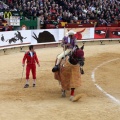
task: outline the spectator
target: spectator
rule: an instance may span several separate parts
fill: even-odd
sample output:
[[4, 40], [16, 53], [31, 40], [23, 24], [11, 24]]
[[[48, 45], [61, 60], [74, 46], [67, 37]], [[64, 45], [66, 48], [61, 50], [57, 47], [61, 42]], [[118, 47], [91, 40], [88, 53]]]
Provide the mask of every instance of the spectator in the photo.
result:
[[[61, 21], [71, 23], [71, 22], [76, 23], [78, 19], [79, 20], [82, 20], [82, 23], [87, 24], [85, 23], [90, 23], [90, 20], [98, 20], [98, 21], [101, 25], [102, 24], [114, 23], [115, 20], [120, 20], [120, 4], [119, 0], [103, 0], [105, 1], [99, 0], [31, 0], [9, 0], [8, 4], [9, 6], [9, 10], [11, 11], [19, 10], [23, 10], [29, 16], [31, 16], [38, 17], [42, 15], [44, 19], [43, 21], [42, 19], [42, 23], [46, 24], [46, 20], [48, 24], [49, 23], [53, 20], [55, 21], [55, 19], [58, 23]], [[4, 9], [3, 5], [1, 5], [0, 6], [2, 6], [2, 9]], [[99, 21], [100, 18], [102, 20], [100, 21]]]
[[1, 19], [0, 21], [0, 26], [3, 26]]
[[10, 29], [7, 23], [2, 29], [2, 31], [10, 31]]

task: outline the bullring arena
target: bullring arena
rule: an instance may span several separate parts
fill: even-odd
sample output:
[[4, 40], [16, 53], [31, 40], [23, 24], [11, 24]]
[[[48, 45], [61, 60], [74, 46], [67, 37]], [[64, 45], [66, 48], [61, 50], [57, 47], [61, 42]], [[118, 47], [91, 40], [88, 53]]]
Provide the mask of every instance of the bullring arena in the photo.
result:
[[[0, 71], [0, 120], [49, 120], [47, 119], [56, 120], [114, 120], [120, 120], [120, 43], [117, 41], [113, 41], [111, 42], [107, 41], [104, 46], [99, 43], [93, 43], [85, 44], [84, 53], [85, 51], [85, 62], [84, 69], [85, 73], [82, 77], [82, 82], [81, 87], [75, 90], [75, 94], [81, 94], [81, 98], [76, 102], [71, 102], [69, 99], [69, 90], [65, 99], [61, 97], [61, 88], [57, 80], [54, 79], [54, 76], [51, 70], [54, 65], [55, 58], [62, 51], [62, 47], [52, 47], [42, 48], [36, 49], [37, 54], [40, 61], [40, 67], [37, 67], [37, 81], [35, 89], [32, 86], [32, 76], [30, 76], [30, 87], [26, 89], [24, 88], [25, 80], [25, 71], [24, 69], [23, 79], [21, 80], [23, 68], [21, 62], [25, 51], [27, 51], [29, 47], [24, 47], [22, 51], [18, 49], [12, 49], [6, 50], [5, 55], [1, 49], [0, 54], [0, 66], [1, 64]], [[79, 46], [83, 45], [79, 42]]]

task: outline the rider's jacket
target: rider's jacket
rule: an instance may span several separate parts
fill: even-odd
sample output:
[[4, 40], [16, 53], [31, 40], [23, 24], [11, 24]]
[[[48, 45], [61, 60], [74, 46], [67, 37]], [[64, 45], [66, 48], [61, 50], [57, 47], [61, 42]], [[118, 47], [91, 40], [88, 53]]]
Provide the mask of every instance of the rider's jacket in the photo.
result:
[[71, 45], [72, 46], [68, 46], [67, 49], [73, 49], [75, 45], [76, 38], [74, 37], [72, 38], [64, 36], [66, 37], [63, 38], [64, 44], [66, 44], [70, 43]]

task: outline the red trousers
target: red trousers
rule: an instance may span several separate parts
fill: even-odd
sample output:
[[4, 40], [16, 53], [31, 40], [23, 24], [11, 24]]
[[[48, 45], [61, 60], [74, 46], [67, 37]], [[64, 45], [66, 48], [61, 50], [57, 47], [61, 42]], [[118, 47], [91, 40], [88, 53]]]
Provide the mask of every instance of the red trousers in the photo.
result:
[[31, 69], [33, 79], [36, 79], [36, 65], [34, 64], [27, 64], [26, 69], [26, 79], [29, 79], [30, 71]]

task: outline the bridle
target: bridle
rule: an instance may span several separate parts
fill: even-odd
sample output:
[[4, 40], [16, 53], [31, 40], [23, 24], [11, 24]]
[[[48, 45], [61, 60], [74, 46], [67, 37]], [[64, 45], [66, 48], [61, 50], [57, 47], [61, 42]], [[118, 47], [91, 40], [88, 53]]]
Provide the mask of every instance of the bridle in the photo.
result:
[[75, 58], [75, 54], [76, 50], [74, 52], [69, 55], [69, 62], [74, 65], [75, 65], [80, 62], [79, 61], [79, 60], [76, 56]]

